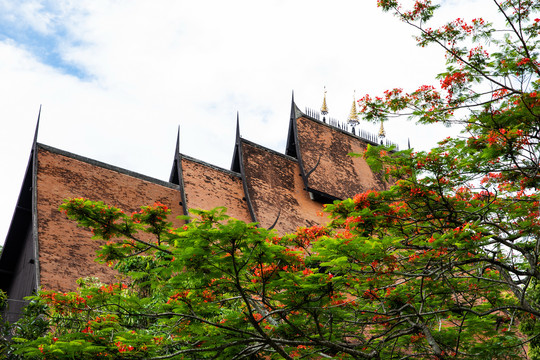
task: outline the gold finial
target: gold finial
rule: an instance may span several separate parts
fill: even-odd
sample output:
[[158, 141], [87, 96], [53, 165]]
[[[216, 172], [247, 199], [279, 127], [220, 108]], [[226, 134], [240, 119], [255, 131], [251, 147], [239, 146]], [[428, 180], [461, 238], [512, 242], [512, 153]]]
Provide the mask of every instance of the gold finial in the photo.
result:
[[353, 126], [353, 127], [357, 125], [359, 122], [358, 114], [357, 113], [355, 95], [355, 90], [353, 96], [353, 101], [350, 113], [348, 119], [348, 121], [349, 125]]
[[380, 129], [378, 134], [380, 138], [384, 138], [385, 136], [385, 132], [383, 124], [383, 123], [382, 119], [381, 122]]
[[323, 115], [327, 115], [328, 113], [328, 109], [326, 101], [326, 87], [324, 87], [324, 94], [323, 103], [321, 108], [321, 112]]

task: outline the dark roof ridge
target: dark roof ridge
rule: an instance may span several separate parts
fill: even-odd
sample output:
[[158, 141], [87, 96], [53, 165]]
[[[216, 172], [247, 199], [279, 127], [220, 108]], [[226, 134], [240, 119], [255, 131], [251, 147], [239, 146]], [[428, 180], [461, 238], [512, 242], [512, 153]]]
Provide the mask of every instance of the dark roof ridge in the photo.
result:
[[184, 154], [180, 154], [183, 159], [186, 159], [197, 163], [208, 167], [218, 171], [226, 173], [233, 176], [240, 177], [241, 177], [241, 174], [237, 172], [230, 170], [211, 164], [199, 159], [198, 159]]
[[265, 151], [270, 152], [274, 154], [278, 155], [287, 159], [296, 162], [298, 162], [299, 161], [295, 158], [289, 155], [284, 154], [280, 152], [266, 147], [246, 139], [242, 138], [241, 137], [241, 141], [246, 143], [250, 145], [261, 149]]
[[55, 153], [77, 160], [106, 169], [113, 171], [136, 178], [167, 187], [178, 190], [180, 189], [179, 185], [132, 171], [96, 160], [76, 154], [40, 143], [36, 143], [38, 147], [51, 152]]

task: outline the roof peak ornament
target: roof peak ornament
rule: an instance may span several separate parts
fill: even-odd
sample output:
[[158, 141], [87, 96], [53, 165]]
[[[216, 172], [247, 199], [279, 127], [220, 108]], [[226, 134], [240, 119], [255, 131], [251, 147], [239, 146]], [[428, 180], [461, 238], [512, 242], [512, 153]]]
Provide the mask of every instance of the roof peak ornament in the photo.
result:
[[323, 116], [323, 122], [327, 123], [326, 122], [326, 120], [325, 116], [329, 113], [326, 100], [326, 86], [324, 86], [324, 92], [323, 103], [321, 109], [321, 113]]
[[380, 139], [381, 144], [383, 144], [383, 139], [384, 139], [386, 135], [385, 130], [383, 124], [383, 120], [381, 120], [380, 128], [379, 131], [378, 135]]
[[359, 124], [359, 120], [356, 105], [355, 95], [355, 91], [354, 89], [353, 96], [353, 101], [351, 109], [349, 116], [347, 120], [348, 124], [354, 128], [355, 126]]

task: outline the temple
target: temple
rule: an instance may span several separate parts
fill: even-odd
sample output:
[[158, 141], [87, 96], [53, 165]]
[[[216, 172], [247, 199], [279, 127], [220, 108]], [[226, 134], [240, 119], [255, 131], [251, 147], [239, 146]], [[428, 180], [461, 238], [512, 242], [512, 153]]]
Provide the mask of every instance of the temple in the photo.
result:
[[[387, 187], [380, 174], [373, 173], [361, 157], [349, 157], [349, 153], [361, 153], [369, 144], [376, 145], [384, 140], [384, 130], [381, 123], [382, 138], [356, 129], [357, 118], [347, 123], [341, 123], [327, 116], [326, 93], [320, 113], [312, 110], [300, 111], [292, 99], [290, 121], [285, 153], [279, 153], [242, 138], [238, 124], [231, 168], [223, 169], [181, 154], [179, 141], [177, 142], [169, 181], [159, 180], [54, 148], [37, 142], [37, 129], [20, 194], [0, 259], [0, 288], [7, 293], [9, 306], [2, 317], [10, 321], [17, 319], [25, 303], [24, 298], [40, 289], [52, 289], [60, 291], [75, 290], [78, 277], [95, 276], [105, 283], [118, 281], [113, 270], [94, 261], [95, 253], [101, 243], [91, 239], [91, 233], [66, 217], [57, 210], [63, 199], [71, 197], [83, 197], [104, 202], [130, 212], [158, 201], [172, 209], [172, 219], [194, 208], [209, 209], [219, 206], [227, 207], [229, 216], [248, 222], [256, 222], [263, 227], [272, 227], [281, 234], [293, 231], [299, 226], [309, 226], [327, 221], [321, 214], [323, 204], [353, 196], [357, 193], [372, 189], [383, 189]], [[181, 220], [174, 219], [176, 225], [182, 225]]]

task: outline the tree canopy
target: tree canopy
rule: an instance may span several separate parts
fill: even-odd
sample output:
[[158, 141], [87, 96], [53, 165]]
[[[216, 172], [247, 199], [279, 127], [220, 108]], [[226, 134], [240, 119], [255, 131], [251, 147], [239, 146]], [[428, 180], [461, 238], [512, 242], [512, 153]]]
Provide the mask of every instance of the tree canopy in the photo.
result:
[[381, 146], [369, 148], [363, 155], [375, 171], [382, 171], [394, 185], [387, 191], [369, 191], [325, 207], [332, 221], [328, 225], [304, 228], [285, 236], [228, 217], [222, 209], [195, 211], [185, 226], [174, 228], [167, 221], [168, 209], [159, 202], [130, 215], [103, 203], [80, 199], [67, 199], [61, 208], [71, 218], [94, 231], [94, 238], [107, 240], [97, 258], [127, 277], [119, 284], [102, 284], [96, 279], [82, 279], [76, 292], [60, 293], [49, 290], [36, 295], [24, 321], [39, 313], [49, 329], [38, 334], [15, 330], [13, 350], [22, 358], [51, 359], [139, 358], [144, 359], [283, 358], [384, 359], [539, 359], [540, 275], [539, 163], [540, 115], [538, 45], [540, 2], [529, 0], [493, 1], [506, 25], [500, 30], [484, 19], [458, 19], [434, 30], [428, 26], [438, 7], [427, 0], [417, 1], [407, 10], [394, 0], [378, 0], [379, 6], [417, 29], [419, 46], [435, 44], [446, 49], [447, 69], [440, 76], [438, 87], [425, 85], [410, 93], [396, 88], [378, 96], [365, 96], [358, 102], [365, 119], [383, 122], [394, 116], [407, 116], [422, 123], [440, 122], [464, 126], [460, 137], [446, 139], [429, 152], [399, 151]]

